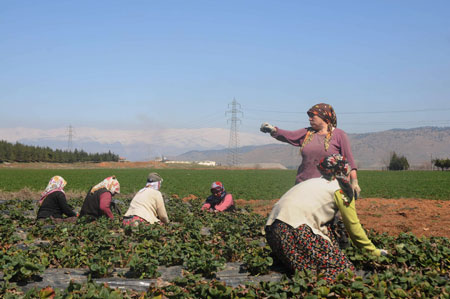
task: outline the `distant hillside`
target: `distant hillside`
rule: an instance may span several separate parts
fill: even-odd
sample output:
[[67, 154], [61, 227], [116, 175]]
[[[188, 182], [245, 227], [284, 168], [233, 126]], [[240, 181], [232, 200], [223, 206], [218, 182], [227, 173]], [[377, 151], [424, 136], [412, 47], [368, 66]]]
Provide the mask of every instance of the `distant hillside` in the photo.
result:
[[[301, 158], [298, 154], [298, 148], [280, 143], [281, 144], [272, 144], [257, 146], [240, 147], [241, 161], [243, 163], [279, 163], [289, 168], [295, 168], [301, 160]], [[206, 160], [211, 160], [223, 164], [227, 164], [228, 149], [223, 149], [221, 150], [194, 151], [190, 151], [172, 158], [172, 159], [177, 160], [197, 161]]]
[[416, 168], [429, 168], [431, 163], [431, 159], [450, 157], [450, 127], [441, 128], [433, 127], [423, 127], [411, 129], [396, 129], [374, 133], [360, 134], [350, 134], [349, 137], [351, 141], [353, 152], [360, 168], [372, 168], [379, 169], [387, 164], [389, 160], [390, 154], [393, 151], [405, 156], [408, 160], [410, 165]]
[[[149, 130], [145, 129], [138, 130], [104, 129], [88, 127], [79, 127], [74, 129], [72, 144], [73, 148], [91, 153], [111, 151], [131, 161], [147, 161], [156, 157], [167, 156], [174, 156], [192, 150], [212, 150], [227, 147], [230, 131], [225, 128], [200, 128], [194, 129], [184, 128], [161, 128]], [[14, 127], [16, 128], [0, 128], [0, 139], [13, 143], [18, 142], [27, 145], [46, 147], [54, 149], [68, 149], [68, 139], [67, 128], [40, 129], [36, 128]], [[254, 132], [240, 132], [241, 146], [261, 145], [269, 143], [267, 136], [255, 128]]]
[[[382, 169], [389, 161], [390, 153], [394, 151], [399, 154], [404, 155], [408, 160], [412, 168], [430, 168], [430, 162], [432, 158], [445, 158], [450, 157], [450, 127], [441, 128], [433, 127], [423, 127], [411, 129], [394, 129], [380, 132], [360, 134], [349, 134], [349, 137], [355, 159], [360, 169]], [[241, 153], [242, 163], [280, 163], [289, 168], [296, 168], [302, 160], [299, 154], [299, 148], [292, 146], [274, 140], [275, 144], [241, 147]], [[173, 158], [177, 160], [188, 160], [192, 161], [205, 160], [212, 160], [221, 163], [226, 164], [227, 160], [227, 149], [221, 150], [195, 151], [190, 151]]]

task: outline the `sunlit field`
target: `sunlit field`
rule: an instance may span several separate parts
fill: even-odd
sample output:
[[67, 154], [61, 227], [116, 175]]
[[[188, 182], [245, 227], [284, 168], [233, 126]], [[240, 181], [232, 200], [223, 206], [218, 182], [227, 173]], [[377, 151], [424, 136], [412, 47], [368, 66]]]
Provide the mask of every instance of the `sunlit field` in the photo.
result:
[[[25, 187], [37, 191], [42, 191], [46, 186], [50, 178], [55, 175], [63, 176], [68, 182], [65, 190], [85, 191], [108, 176], [116, 175], [121, 185], [121, 193], [126, 194], [134, 193], [145, 185], [146, 176], [151, 171], [157, 171], [164, 179], [162, 191], [170, 195], [175, 194], [184, 197], [191, 194], [204, 199], [209, 193], [209, 187], [212, 182], [218, 180], [223, 182], [226, 189], [234, 194], [235, 198], [244, 199], [261, 199], [268, 200], [278, 198], [294, 184], [296, 171], [292, 170], [240, 170], [192, 169], [66, 169], [59, 170], [50, 169], [0, 169], [0, 190], [7, 191], [17, 191]], [[450, 200], [450, 171], [359, 171], [358, 175], [363, 197], [400, 198], [416, 198]]]

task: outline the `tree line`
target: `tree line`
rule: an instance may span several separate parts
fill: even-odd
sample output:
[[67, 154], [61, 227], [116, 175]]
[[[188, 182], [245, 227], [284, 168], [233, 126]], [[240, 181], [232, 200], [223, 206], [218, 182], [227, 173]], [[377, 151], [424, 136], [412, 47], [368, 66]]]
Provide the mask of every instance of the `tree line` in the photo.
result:
[[0, 163], [7, 162], [42, 162], [63, 163], [86, 162], [119, 161], [119, 156], [109, 151], [106, 153], [88, 153], [82, 150], [75, 149], [74, 151], [60, 150], [58, 149], [54, 150], [48, 147], [30, 146], [22, 144], [17, 142], [13, 144], [1, 139], [0, 144]]
[[394, 151], [391, 155], [390, 162], [388, 168], [390, 170], [408, 170], [410, 166], [405, 156], [403, 156], [397, 155]]
[[[401, 156], [394, 152], [392, 152], [391, 155], [390, 161], [388, 166], [388, 170], [408, 170], [410, 166], [405, 156]], [[432, 164], [433, 163], [435, 167], [439, 168], [443, 171], [449, 169], [450, 167], [450, 158], [445, 158], [447, 159], [436, 159], [432, 160]]]
[[448, 158], [444, 159], [435, 159], [433, 160], [434, 166], [438, 167], [436, 168], [441, 168], [442, 171], [446, 170], [450, 168], [450, 159]]

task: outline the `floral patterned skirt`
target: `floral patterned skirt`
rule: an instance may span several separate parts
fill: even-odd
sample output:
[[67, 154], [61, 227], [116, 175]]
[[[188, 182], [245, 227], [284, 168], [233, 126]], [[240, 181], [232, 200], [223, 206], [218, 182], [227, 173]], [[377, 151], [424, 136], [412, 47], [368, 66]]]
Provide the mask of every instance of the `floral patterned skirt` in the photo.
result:
[[319, 235], [314, 234], [311, 228], [305, 224], [295, 228], [279, 220], [275, 220], [275, 222], [265, 228], [267, 241], [273, 252], [281, 261], [287, 267], [292, 271], [305, 269], [310, 270], [316, 273], [323, 272], [326, 280], [333, 281], [339, 273], [343, 272], [347, 269], [355, 270], [353, 265], [339, 248], [339, 246], [331, 230], [331, 225], [328, 228], [331, 243]]

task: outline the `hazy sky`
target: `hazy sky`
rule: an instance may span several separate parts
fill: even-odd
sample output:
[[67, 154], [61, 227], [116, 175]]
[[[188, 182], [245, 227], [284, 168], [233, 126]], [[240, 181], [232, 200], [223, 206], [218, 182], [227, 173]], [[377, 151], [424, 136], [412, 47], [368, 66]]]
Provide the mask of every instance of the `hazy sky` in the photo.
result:
[[308, 126], [306, 110], [318, 101], [333, 104], [338, 115], [338, 126], [350, 133], [357, 133], [424, 126], [450, 126], [450, 1], [231, 1], [96, 1], [42, 1], [0, 0], [0, 128], [29, 127], [46, 129], [56, 127], [87, 127], [121, 129], [229, 127], [230, 114], [225, 114], [234, 97], [242, 110], [240, 130], [257, 133], [261, 122], [268, 121], [286, 130]]

